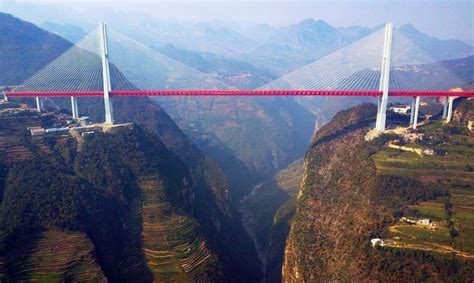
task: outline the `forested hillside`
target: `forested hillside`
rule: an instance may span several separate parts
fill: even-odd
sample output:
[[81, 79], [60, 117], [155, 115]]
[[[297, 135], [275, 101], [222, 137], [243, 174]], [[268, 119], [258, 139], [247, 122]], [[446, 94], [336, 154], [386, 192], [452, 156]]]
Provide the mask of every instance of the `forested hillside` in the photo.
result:
[[[393, 134], [384, 135], [370, 142], [365, 141], [365, 136], [375, 115], [375, 105], [361, 105], [339, 113], [317, 132], [306, 156], [303, 181], [297, 201], [297, 208], [285, 249], [285, 255], [282, 273], [284, 281], [295, 282], [320, 280], [325, 281], [408, 281], [469, 281], [474, 275], [474, 265], [471, 257], [472, 243], [468, 239], [472, 225], [470, 210], [466, 210], [470, 203], [465, 199], [473, 194], [472, 172], [463, 165], [472, 163], [472, 135], [467, 131], [466, 124], [445, 124], [435, 121], [419, 129], [426, 138], [416, 143], [407, 143], [411, 147], [434, 148], [435, 154], [420, 155], [387, 147], [387, 143], [391, 143], [399, 137]], [[402, 217], [418, 219], [425, 217], [436, 223], [432, 227], [404, 224]], [[382, 238], [383, 247], [372, 247], [369, 241], [374, 238]], [[458, 107], [465, 110], [468, 101], [463, 101]]]

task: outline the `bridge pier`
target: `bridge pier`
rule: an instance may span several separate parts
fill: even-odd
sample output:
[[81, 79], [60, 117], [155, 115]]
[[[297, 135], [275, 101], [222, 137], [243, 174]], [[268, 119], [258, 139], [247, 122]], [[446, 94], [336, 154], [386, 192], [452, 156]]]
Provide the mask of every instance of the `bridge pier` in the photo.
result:
[[448, 105], [449, 101], [448, 103], [449, 98], [447, 95], [444, 99], [444, 104], [442, 117], [444, 120], [447, 116], [448, 109]]
[[112, 124], [114, 123], [112, 99], [110, 96], [111, 85], [109, 68], [109, 64], [107, 42], [107, 36], [106, 27], [105, 23], [101, 22], [100, 25], [100, 32], [101, 50], [102, 64], [103, 86], [104, 99], [105, 115], [105, 124]]
[[454, 97], [448, 97], [448, 107], [446, 121], [449, 122], [452, 120], [453, 110], [453, 105]]
[[378, 106], [376, 124], [375, 131], [381, 132], [385, 131], [386, 123], [386, 110], [388, 102], [389, 79], [390, 69], [390, 61], [392, 38], [392, 34], [393, 28], [391, 23], [387, 23], [385, 27], [385, 33], [383, 55], [381, 73], [379, 88], [379, 91], [382, 91], [382, 96], [378, 98]]
[[78, 119], [79, 117], [78, 107], [77, 98], [73, 96], [71, 96], [71, 108], [72, 116], [74, 119]]
[[41, 113], [42, 104], [40, 98], [41, 97], [36, 97], [36, 105], [37, 111]]
[[410, 122], [409, 124], [410, 126], [413, 125], [414, 121], [415, 110], [416, 104], [416, 97], [412, 97], [411, 105], [410, 110]]
[[420, 96], [415, 97], [417, 98], [414, 97], [415, 103], [413, 118], [413, 121], [412, 126], [415, 131], [417, 128], [418, 116], [419, 112]]

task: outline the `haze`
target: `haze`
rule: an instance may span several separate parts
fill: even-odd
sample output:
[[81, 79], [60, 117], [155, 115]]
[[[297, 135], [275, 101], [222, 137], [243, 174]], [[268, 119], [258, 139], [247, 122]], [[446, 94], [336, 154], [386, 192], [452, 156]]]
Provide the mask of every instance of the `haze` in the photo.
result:
[[[459, 39], [472, 44], [474, 40], [473, 28], [474, 24], [473, 17], [474, 2], [470, 1], [322, 1], [301, 2], [261, 1], [254, 2], [228, 1], [201, 2], [190, 0], [184, 0], [172, 2], [164, 1], [133, 1], [129, 0], [96, 2], [92, 0], [72, 1], [49, 0], [41, 1], [10, 1], [0, 0], [0, 10], [13, 13], [19, 16], [37, 23], [44, 21], [54, 21], [62, 23], [69, 23], [71, 16], [88, 15], [87, 21], [94, 21], [102, 17], [107, 18], [106, 14], [114, 12], [118, 14], [127, 13], [140, 14], [168, 20], [199, 22], [205, 22], [217, 20], [244, 23], [263, 23], [276, 26], [294, 24], [306, 18], [322, 19], [335, 26], [350, 26], [354, 25], [373, 26], [391, 21], [397, 26], [409, 23], [414, 25], [419, 30], [433, 36], [443, 39]], [[50, 12], [46, 13], [38, 13], [37, 6], [43, 6]]]

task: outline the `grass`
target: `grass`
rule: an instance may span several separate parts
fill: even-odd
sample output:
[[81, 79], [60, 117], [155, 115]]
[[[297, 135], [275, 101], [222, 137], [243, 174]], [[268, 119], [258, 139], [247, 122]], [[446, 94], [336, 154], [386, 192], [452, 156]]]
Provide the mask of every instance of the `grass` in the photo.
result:
[[[464, 130], [460, 129], [457, 134], [445, 134], [444, 131], [449, 132], [446, 127], [458, 127], [454, 125], [447, 126], [438, 121], [424, 126], [419, 130], [424, 132], [426, 138], [433, 136], [437, 138], [441, 137], [442, 142], [428, 147], [440, 152], [446, 152], [442, 155], [420, 156], [415, 153], [402, 151], [385, 147], [373, 155], [373, 159], [376, 165], [379, 174], [399, 176], [416, 178], [424, 183], [427, 188], [433, 187], [440, 188], [451, 193], [450, 201], [452, 205], [452, 213], [451, 220], [458, 235], [451, 237], [448, 225], [448, 217], [444, 205], [447, 197], [440, 197], [436, 199], [407, 206], [418, 218], [429, 218], [434, 220], [438, 227], [437, 229], [430, 229], [398, 222], [389, 227], [389, 238], [399, 237], [398, 247], [424, 250], [441, 256], [445, 254], [452, 248], [467, 256], [472, 255], [474, 260], [474, 173], [466, 169], [468, 165], [474, 168], [474, 135], [466, 135]], [[422, 148], [421, 143], [406, 145], [411, 147]]]
[[[198, 232], [198, 227], [196, 222], [191, 218], [174, 210], [170, 204], [166, 201], [164, 193], [164, 188], [159, 176], [147, 176], [140, 179], [140, 185], [142, 193], [141, 202], [142, 206], [143, 228], [142, 232], [144, 253], [148, 267], [153, 273], [156, 280], [166, 282], [170, 281], [177, 282], [182, 282], [189, 281], [192, 277], [193, 269], [198, 266], [209, 264], [209, 260], [204, 260], [210, 254]], [[184, 263], [189, 259], [195, 259], [191, 269]]]
[[[446, 215], [444, 207], [444, 202], [436, 201], [432, 201], [434, 202], [424, 202], [418, 205], [408, 206], [413, 209], [414, 209], [418, 212], [423, 216], [427, 218], [435, 218], [441, 220], [446, 219]], [[446, 198], [440, 198], [436, 200], [443, 200]]]

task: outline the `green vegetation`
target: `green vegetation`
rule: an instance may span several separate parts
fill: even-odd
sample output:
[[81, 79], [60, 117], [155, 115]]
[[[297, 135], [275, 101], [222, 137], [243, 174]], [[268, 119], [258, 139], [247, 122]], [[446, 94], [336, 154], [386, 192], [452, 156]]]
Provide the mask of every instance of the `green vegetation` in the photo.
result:
[[[421, 127], [420, 132], [424, 135], [424, 139], [408, 146], [423, 148], [431, 148], [435, 150], [435, 155], [426, 155], [422, 156], [412, 153], [399, 151], [395, 149], [383, 148], [376, 153], [373, 157], [381, 179], [392, 180], [397, 179], [405, 181], [401, 186], [384, 183], [379, 188], [389, 188], [400, 193], [406, 198], [398, 202], [394, 215], [396, 219], [403, 216], [413, 219], [427, 218], [433, 220], [433, 227], [428, 227], [400, 222], [394, 223], [387, 228], [387, 245], [403, 255], [410, 251], [416, 251], [422, 254], [429, 254], [429, 263], [441, 270], [441, 262], [451, 261], [450, 268], [444, 267], [444, 272], [437, 275], [452, 280], [458, 276], [456, 268], [461, 268], [462, 272], [459, 276], [465, 276], [474, 273], [474, 248], [472, 239], [472, 220], [474, 216], [473, 203], [469, 203], [469, 199], [474, 196], [474, 176], [470, 170], [470, 164], [474, 163], [474, 137], [468, 133], [465, 126], [456, 122], [445, 124], [438, 122], [433, 122]], [[427, 279], [431, 276], [425, 273], [421, 278]], [[387, 199], [393, 200], [388, 194]], [[460, 259], [455, 260], [453, 256]]]
[[[18, 160], [9, 165], [0, 217], [2, 250], [0, 254], [5, 268], [2, 274], [12, 280], [22, 280], [27, 278], [32, 280], [63, 281], [104, 275], [109, 280], [131, 280], [138, 277], [148, 280], [166, 274], [168, 280], [216, 280], [223, 275], [218, 258], [208, 248], [197, 221], [186, 215], [192, 206], [191, 200], [192, 180], [185, 165], [157, 139], [136, 126], [118, 128], [108, 133], [97, 133], [87, 137], [79, 152], [73, 139], [65, 138], [29, 140], [27, 144], [32, 144], [33, 157], [27, 160]], [[148, 265], [145, 253], [146, 238], [142, 240], [142, 233], [153, 232], [153, 227], [146, 226], [160, 218], [160, 225], [169, 227], [165, 239], [170, 243], [158, 242], [162, 249], [176, 252], [176, 268], [181, 271], [174, 275], [165, 270], [157, 270]], [[70, 233], [83, 237], [84, 241], [72, 240], [68, 245], [71, 249], [62, 251], [64, 261], [57, 263], [49, 255], [55, 252], [50, 249], [59, 248]], [[141, 190], [142, 182], [147, 179], [160, 181], [157, 189], [147, 195]], [[157, 200], [161, 200], [168, 208], [156, 211]], [[51, 231], [58, 231], [62, 236], [49, 237]], [[41, 148], [46, 145], [50, 153], [45, 153]], [[81, 256], [74, 249], [78, 249], [87, 254]], [[142, 208], [142, 197], [147, 204]], [[86, 248], [84, 240], [90, 244]], [[23, 247], [33, 247], [24, 251]], [[46, 242], [42, 244], [43, 234]], [[18, 253], [25, 255], [18, 258]], [[124, 218], [127, 224], [121, 223]], [[57, 266], [57, 270], [49, 267]]]
[[[464, 201], [473, 193], [473, 175], [465, 164], [473, 164], [473, 136], [467, 133], [463, 124], [453, 123], [447, 126], [438, 123], [419, 128], [424, 135], [423, 141], [406, 146], [435, 149], [435, 155], [421, 155], [385, 147], [387, 142], [400, 138], [396, 135], [384, 135], [367, 144], [363, 139], [369, 128], [370, 119], [375, 111], [367, 106], [359, 106], [335, 115], [333, 120], [318, 131], [306, 157], [307, 168], [286, 248], [283, 269], [287, 281], [311, 281], [311, 277], [323, 281], [469, 281], [474, 275], [474, 261], [471, 257], [472, 220], [470, 206], [459, 204], [459, 193]], [[411, 219], [430, 218], [434, 225], [411, 224], [399, 221], [402, 216]], [[371, 247], [369, 240], [376, 237], [384, 239], [384, 247]]]

